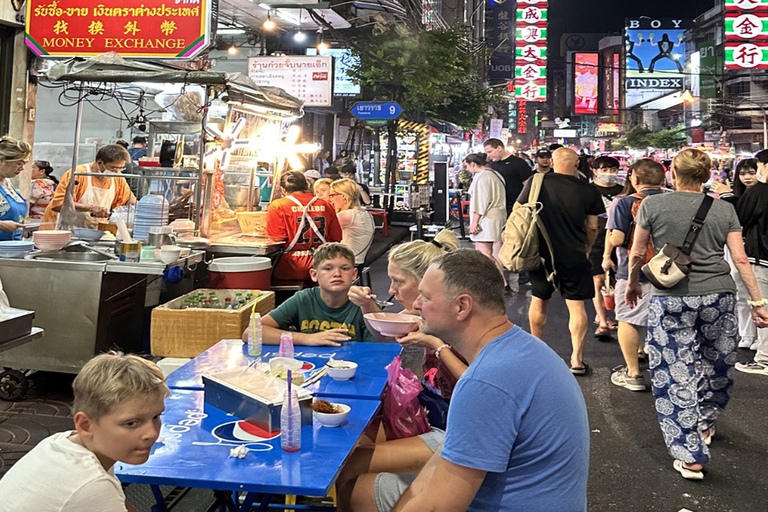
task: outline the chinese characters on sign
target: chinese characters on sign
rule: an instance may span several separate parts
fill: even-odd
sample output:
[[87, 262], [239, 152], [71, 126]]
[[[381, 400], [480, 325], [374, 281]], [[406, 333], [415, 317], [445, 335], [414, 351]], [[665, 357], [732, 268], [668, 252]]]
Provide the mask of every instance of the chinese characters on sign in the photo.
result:
[[493, 85], [502, 84], [511, 79], [513, 75], [515, 28], [514, 17], [515, 13], [513, 0], [488, 0], [486, 11], [490, 21], [486, 26], [486, 38], [492, 51], [489, 74], [489, 83]]
[[518, 101], [518, 133], [522, 134], [527, 133], [527, 106], [526, 101]]
[[285, 56], [281, 57], [253, 57], [248, 59], [248, 76], [259, 86], [269, 86], [282, 88], [286, 92], [303, 101], [305, 106], [331, 106], [333, 97], [333, 62], [331, 56]]
[[210, 46], [211, 5], [210, 0], [148, 0], [124, 2], [118, 7], [92, 0], [28, 0], [27, 5], [25, 43], [32, 52], [41, 57], [59, 57], [92, 56], [112, 51], [129, 58], [168, 59], [191, 59]]
[[725, 4], [726, 10], [725, 20], [726, 52], [725, 67], [732, 69], [758, 69], [768, 67], [768, 9], [768, 0], [726, 0]]
[[[547, 0], [519, 0], [517, 4], [515, 33], [516, 39], [515, 53], [516, 57], [515, 78], [515, 99], [522, 101], [546, 101], [547, 30], [548, 4]], [[524, 117], [518, 124], [521, 132], [525, 129]]]

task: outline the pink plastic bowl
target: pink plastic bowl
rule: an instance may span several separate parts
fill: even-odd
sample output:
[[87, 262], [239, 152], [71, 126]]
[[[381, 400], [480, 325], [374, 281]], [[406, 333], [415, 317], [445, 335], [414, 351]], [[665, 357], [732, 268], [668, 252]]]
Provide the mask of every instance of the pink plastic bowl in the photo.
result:
[[420, 318], [416, 316], [396, 313], [377, 312], [379, 313], [369, 313], [364, 315], [365, 318], [375, 330], [388, 337], [401, 337], [411, 332], [418, 330]]

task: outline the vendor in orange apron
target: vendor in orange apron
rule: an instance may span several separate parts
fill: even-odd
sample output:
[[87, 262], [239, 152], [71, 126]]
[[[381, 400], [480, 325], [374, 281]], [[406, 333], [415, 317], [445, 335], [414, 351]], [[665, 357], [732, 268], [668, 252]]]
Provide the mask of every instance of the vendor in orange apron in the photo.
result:
[[[106, 222], [112, 209], [127, 204], [134, 204], [136, 200], [126, 180], [121, 176], [117, 176], [125, 167], [126, 162], [130, 161], [130, 156], [124, 147], [116, 144], [108, 144], [99, 149], [94, 162], [89, 164], [80, 165], [76, 168], [78, 173], [102, 173], [111, 175], [110, 177], [80, 176], [76, 178], [73, 194], [75, 209], [84, 215], [79, 216], [81, 227], [97, 227], [100, 222]], [[62, 177], [55, 191], [53, 198], [46, 209], [42, 222], [43, 229], [53, 229], [58, 219], [58, 213], [61, 209], [67, 188], [72, 178], [72, 170], [68, 170]]]
[[323, 200], [308, 192], [308, 185], [303, 173], [291, 171], [281, 175], [280, 186], [284, 197], [275, 200], [270, 204], [267, 216], [267, 232], [270, 237], [285, 239], [287, 244], [274, 270], [273, 279], [280, 281], [292, 281], [303, 280], [308, 287], [314, 284], [309, 276], [309, 270], [312, 266], [314, 249], [326, 242], [340, 242], [342, 237], [342, 232], [333, 207]]
[[27, 213], [27, 202], [13, 186], [10, 180], [20, 174], [24, 167], [31, 152], [31, 147], [27, 142], [17, 140], [8, 136], [0, 138], [0, 240], [21, 240], [23, 223]]

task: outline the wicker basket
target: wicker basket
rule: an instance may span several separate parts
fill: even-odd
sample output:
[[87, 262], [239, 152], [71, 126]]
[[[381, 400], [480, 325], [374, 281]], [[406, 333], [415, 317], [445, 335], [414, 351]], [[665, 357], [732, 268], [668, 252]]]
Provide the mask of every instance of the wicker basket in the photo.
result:
[[273, 291], [223, 289], [198, 289], [155, 308], [152, 312], [151, 325], [151, 351], [153, 356], [168, 357], [195, 357], [223, 339], [239, 339], [248, 324], [253, 300], [238, 309], [209, 309], [197, 308], [179, 309], [185, 299], [202, 292], [207, 296], [213, 291], [221, 304], [228, 298], [234, 299], [236, 293], [253, 293], [258, 299], [256, 310], [263, 316], [269, 313], [275, 306], [275, 296]]

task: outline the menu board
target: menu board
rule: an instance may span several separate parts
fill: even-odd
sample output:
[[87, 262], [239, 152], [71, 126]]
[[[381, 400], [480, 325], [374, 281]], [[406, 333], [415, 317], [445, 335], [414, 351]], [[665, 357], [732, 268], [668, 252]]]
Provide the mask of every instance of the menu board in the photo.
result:
[[331, 106], [333, 98], [333, 60], [331, 56], [284, 56], [270, 57], [252, 57], [248, 59], [248, 76], [259, 86], [278, 87], [304, 102], [304, 106]]

